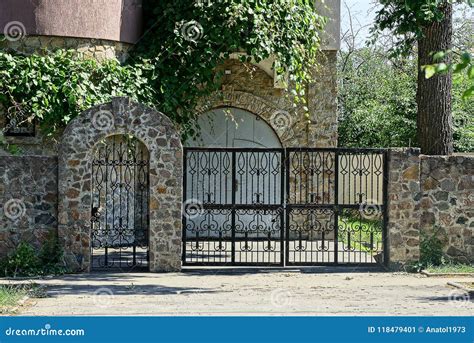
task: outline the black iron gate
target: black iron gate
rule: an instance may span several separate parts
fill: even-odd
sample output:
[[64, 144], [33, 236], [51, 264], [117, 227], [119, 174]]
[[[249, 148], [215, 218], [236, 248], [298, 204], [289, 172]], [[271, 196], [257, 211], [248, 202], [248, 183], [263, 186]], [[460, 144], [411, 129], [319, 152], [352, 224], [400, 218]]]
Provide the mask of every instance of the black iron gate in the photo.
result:
[[148, 267], [148, 232], [149, 226], [148, 203], [149, 181], [149, 158], [147, 148], [136, 139], [121, 135], [114, 135], [106, 138], [100, 142], [94, 152], [92, 167], [92, 197], [91, 220], [91, 241], [92, 269], [113, 268], [125, 269], [144, 268]]
[[184, 154], [184, 165], [183, 258], [183, 265], [343, 265], [371, 265], [386, 263], [387, 175], [386, 151], [378, 149], [300, 148], [278, 149], [238, 149], [186, 148]]
[[387, 178], [386, 152], [382, 150], [368, 149], [334, 149], [297, 148], [286, 150], [286, 265], [324, 265], [345, 264], [368, 265], [383, 263], [387, 260], [384, 255], [386, 222]]
[[185, 163], [184, 190], [185, 198], [183, 216], [183, 261], [185, 265], [283, 265], [283, 221], [284, 151], [280, 149], [209, 149], [187, 148], [185, 152]]

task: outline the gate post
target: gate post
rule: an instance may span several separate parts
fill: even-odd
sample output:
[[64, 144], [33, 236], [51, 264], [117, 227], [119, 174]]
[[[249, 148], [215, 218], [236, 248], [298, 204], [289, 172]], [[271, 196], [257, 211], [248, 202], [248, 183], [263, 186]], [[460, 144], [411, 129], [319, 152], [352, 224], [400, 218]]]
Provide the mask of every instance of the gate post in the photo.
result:
[[387, 207], [388, 211], [387, 240], [387, 245], [389, 261], [388, 265], [391, 270], [399, 270], [408, 264], [419, 260], [420, 225], [419, 221], [420, 211], [419, 202], [421, 197], [420, 188], [420, 159], [419, 161], [420, 150], [413, 148], [397, 148], [388, 150], [388, 202]]

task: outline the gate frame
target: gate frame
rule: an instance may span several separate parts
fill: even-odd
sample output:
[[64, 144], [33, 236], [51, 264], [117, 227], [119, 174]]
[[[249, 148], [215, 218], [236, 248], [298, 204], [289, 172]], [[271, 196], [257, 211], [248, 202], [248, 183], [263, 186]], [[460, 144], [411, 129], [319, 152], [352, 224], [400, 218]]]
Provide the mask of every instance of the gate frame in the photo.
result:
[[[231, 247], [232, 245], [231, 256], [232, 261], [228, 263], [214, 262], [198, 262], [190, 263], [186, 262], [186, 236], [186, 217], [184, 214], [185, 210], [183, 208], [182, 223], [182, 260], [183, 266], [255, 266], [280, 267], [284, 266], [285, 260], [284, 250], [285, 232], [285, 216], [284, 199], [285, 193], [284, 189], [285, 175], [285, 159], [286, 157], [284, 148], [214, 148], [192, 147], [183, 147], [183, 204], [187, 201], [186, 197], [187, 187], [187, 153], [190, 151], [216, 152], [223, 151], [231, 153], [232, 179], [232, 195], [231, 204], [222, 204], [210, 205], [202, 204], [204, 209], [227, 209], [231, 211], [232, 228]], [[280, 236], [278, 241], [280, 245], [280, 263], [239, 263], [235, 262], [235, 221], [236, 211], [240, 209], [280, 210]], [[280, 173], [280, 185], [281, 189], [280, 196], [280, 204], [270, 205], [248, 205], [236, 204], [235, 194], [236, 166], [236, 152], [278, 152], [281, 158]]]
[[[138, 144], [142, 146], [146, 151], [146, 155], [147, 155], [145, 168], [146, 176], [145, 181], [146, 189], [144, 198], [146, 198], [146, 212], [140, 215], [145, 216], [146, 228], [145, 232], [146, 244], [138, 247], [146, 247], [146, 265], [144, 266], [137, 264], [136, 255], [136, 245], [125, 246], [128, 248], [132, 248], [133, 258], [133, 264], [129, 266], [122, 266], [122, 260], [114, 262], [112, 266], [108, 265], [109, 248], [118, 249], [107, 246], [103, 247], [104, 251], [104, 259], [105, 265], [102, 267], [98, 267], [94, 268], [94, 256], [94, 250], [96, 250], [91, 242], [91, 270], [95, 271], [108, 270], [116, 271], [117, 270], [130, 272], [135, 269], [140, 270], [149, 269], [150, 237], [150, 213], [149, 209], [150, 195], [150, 175], [149, 171], [151, 154], [145, 144], [141, 140], [137, 139]], [[102, 141], [97, 142], [92, 151], [92, 166], [91, 171], [92, 175], [91, 180], [91, 194], [92, 198], [91, 207], [91, 240], [93, 236], [95, 222], [92, 218], [94, 218], [94, 192], [95, 178], [94, 169], [96, 159], [96, 153], [99, 148], [97, 145], [102, 143], [111, 144], [106, 140], [109, 138], [115, 139], [115, 137], [126, 137], [119, 134], [106, 136]], [[108, 167], [114, 164], [105, 164], [105, 161], [103, 165], [106, 171], [105, 183], [107, 183], [108, 178], [110, 175], [108, 172]], [[108, 197], [106, 192], [105, 201], [106, 201], [105, 206], [108, 207], [107, 199]], [[108, 222], [108, 218], [105, 219], [105, 226]], [[120, 255], [122, 251], [122, 247], [119, 247]], [[118, 266], [114, 265], [118, 262]], [[104, 214], [107, 215], [107, 210]]]
[[[289, 203], [288, 198], [285, 199], [285, 266], [341, 266], [354, 267], [358, 266], [371, 267], [382, 266], [387, 267], [389, 264], [389, 255], [388, 234], [387, 230], [388, 222], [388, 184], [389, 168], [388, 159], [389, 149], [381, 148], [321, 148], [301, 147], [285, 148], [285, 195], [288, 197], [290, 193], [290, 160], [289, 156], [291, 152], [305, 151], [310, 152], [333, 152], [335, 164], [334, 169], [335, 173], [334, 184], [334, 203], [321, 205], [293, 205]], [[360, 204], [352, 205], [343, 205], [339, 204], [339, 162], [338, 157], [344, 152], [348, 153], [361, 154], [368, 153], [381, 154], [383, 157], [382, 169], [383, 167], [382, 182], [382, 212], [382, 245], [383, 263], [338, 263], [338, 245], [339, 215], [341, 209], [355, 209], [360, 208]], [[293, 263], [289, 262], [289, 240], [286, 238], [289, 237], [290, 208], [313, 208], [317, 209], [328, 208], [334, 210], [334, 242], [335, 246], [334, 257], [335, 262], [323, 262]]]
[[[232, 180], [235, 180], [235, 153], [243, 151], [258, 151], [262, 152], [275, 151], [281, 151], [282, 155], [281, 171], [282, 175], [281, 190], [281, 204], [275, 207], [283, 209], [281, 221], [282, 228], [280, 237], [281, 251], [281, 260], [279, 264], [250, 263], [234, 263], [206, 262], [186, 263], [186, 219], [183, 212], [182, 221], [182, 258], [183, 266], [293, 266], [341, 266], [354, 267], [361, 266], [368, 267], [389, 266], [388, 223], [388, 189], [389, 167], [389, 149], [381, 148], [322, 148], [300, 147], [276, 148], [217, 148], [185, 147], [183, 155], [183, 204], [186, 200], [187, 184], [187, 151], [227, 151], [232, 152]], [[382, 224], [382, 249], [383, 263], [338, 263], [338, 246], [339, 214], [341, 209], [355, 209], [360, 208], [360, 204], [348, 205], [339, 204], [338, 194], [339, 176], [339, 162], [338, 157], [344, 152], [356, 154], [372, 153], [382, 155], [382, 202], [381, 206]], [[335, 245], [334, 258], [335, 262], [325, 262], [293, 263], [289, 262], [289, 217], [291, 208], [328, 208], [334, 210], [334, 239]], [[333, 152], [335, 157], [334, 199], [334, 204], [314, 205], [301, 204], [297, 205], [289, 204], [288, 200], [290, 183], [290, 161], [289, 154], [298, 151]], [[235, 207], [235, 192], [232, 191], [232, 206]], [[232, 229], [234, 234], [235, 220], [233, 214]], [[235, 250], [233, 246], [232, 253], [233, 260]], [[233, 238], [232, 244], [236, 243]]]

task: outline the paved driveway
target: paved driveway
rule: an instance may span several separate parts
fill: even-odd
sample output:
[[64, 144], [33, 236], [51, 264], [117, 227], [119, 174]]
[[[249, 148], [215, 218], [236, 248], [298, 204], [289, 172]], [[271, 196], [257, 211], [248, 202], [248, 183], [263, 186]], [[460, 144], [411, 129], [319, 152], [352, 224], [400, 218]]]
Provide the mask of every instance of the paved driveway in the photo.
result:
[[[72, 275], [52, 279], [36, 281], [47, 286], [47, 298], [33, 299], [20, 311], [20, 315], [473, 315], [474, 303], [467, 293], [447, 286], [447, 282], [462, 279], [430, 278], [413, 274], [362, 272], [335, 273], [317, 269], [297, 270], [279, 270], [241, 271], [220, 269], [204, 271], [193, 270], [182, 273], [160, 274], [143, 273], [129, 274], [111, 273]], [[463, 278], [462, 281], [474, 281], [474, 278]]]

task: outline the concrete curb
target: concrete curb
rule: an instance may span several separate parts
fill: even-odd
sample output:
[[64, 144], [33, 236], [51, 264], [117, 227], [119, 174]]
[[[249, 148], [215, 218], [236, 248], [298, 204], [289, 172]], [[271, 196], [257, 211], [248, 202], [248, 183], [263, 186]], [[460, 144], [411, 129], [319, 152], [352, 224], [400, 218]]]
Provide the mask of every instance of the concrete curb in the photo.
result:
[[474, 293], [474, 289], [473, 288], [469, 288], [465, 286], [462, 284], [455, 282], [448, 282], [447, 284], [450, 286], [460, 289], [468, 293]]
[[474, 273], [432, 273], [425, 270], [424, 270], [419, 273], [428, 277], [474, 277]]

